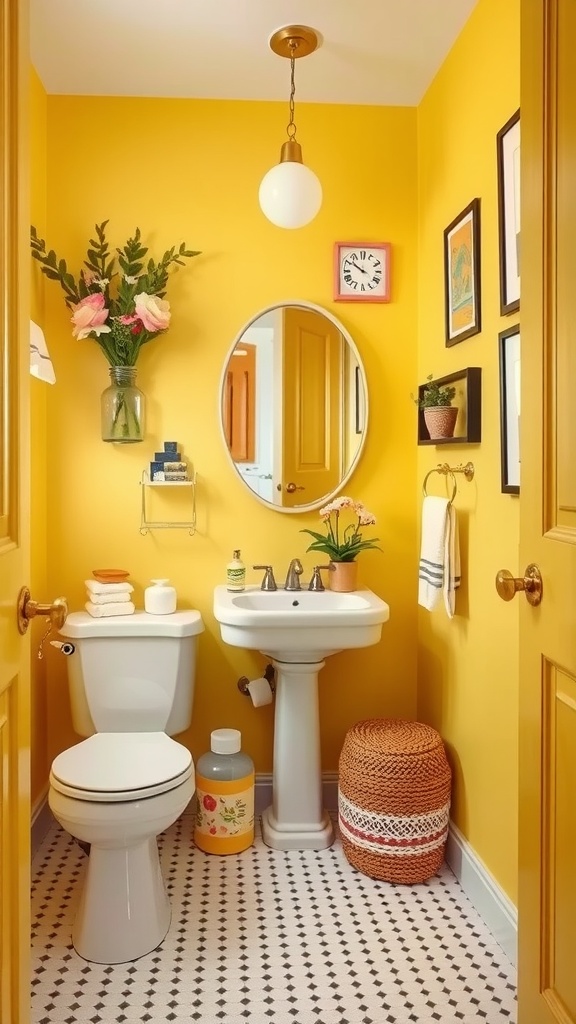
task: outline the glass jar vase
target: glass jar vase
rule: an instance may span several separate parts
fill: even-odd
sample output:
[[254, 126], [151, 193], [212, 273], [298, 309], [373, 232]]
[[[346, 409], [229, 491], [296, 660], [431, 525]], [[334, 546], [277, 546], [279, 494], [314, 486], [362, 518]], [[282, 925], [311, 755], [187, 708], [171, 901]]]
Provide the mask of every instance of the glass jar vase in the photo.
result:
[[111, 384], [103, 392], [101, 398], [101, 420], [102, 440], [107, 442], [134, 443], [143, 441], [145, 425], [145, 396], [136, 385], [136, 366], [109, 366]]

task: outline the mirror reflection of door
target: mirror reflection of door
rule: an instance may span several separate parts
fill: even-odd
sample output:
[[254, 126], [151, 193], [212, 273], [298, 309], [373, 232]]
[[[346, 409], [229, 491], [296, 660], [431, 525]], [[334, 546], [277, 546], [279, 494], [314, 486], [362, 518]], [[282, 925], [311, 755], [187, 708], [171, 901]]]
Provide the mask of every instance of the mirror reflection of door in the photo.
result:
[[287, 506], [301, 505], [307, 497], [328, 494], [337, 487], [342, 475], [342, 461], [343, 439], [341, 427], [343, 346], [341, 333], [331, 321], [313, 311], [295, 306], [284, 308], [282, 327], [282, 425], [280, 453], [277, 464], [281, 479], [275, 478], [276, 492], [280, 497], [279, 504]]
[[228, 363], [224, 400], [225, 433], [231, 455], [236, 463], [246, 463], [254, 460], [255, 446], [255, 420], [256, 350], [254, 344], [237, 345]]
[[280, 511], [296, 511], [318, 506], [330, 499], [355, 466], [365, 439], [367, 416], [367, 398], [365, 374], [356, 346], [343, 327], [331, 314], [312, 304], [295, 302], [274, 305], [255, 317], [239, 334], [226, 360], [221, 379], [221, 424], [223, 436], [234, 467], [248, 488], [263, 501]]

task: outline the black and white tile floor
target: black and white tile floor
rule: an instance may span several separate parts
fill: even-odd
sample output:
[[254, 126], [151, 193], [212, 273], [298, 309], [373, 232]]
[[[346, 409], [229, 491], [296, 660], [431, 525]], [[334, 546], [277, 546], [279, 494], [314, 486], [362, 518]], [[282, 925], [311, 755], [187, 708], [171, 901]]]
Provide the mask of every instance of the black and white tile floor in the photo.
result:
[[337, 841], [331, 849], [317, 852], [281, 852], [268, 849], [258, 837], [253, 848], [235, 856], [217, 857], [204, 854], [192, 845], [192, 815], [186, 814], [161, 839], [162, 859], [173, 908], [172, 926], [161, 948], [133, 963], [109, 966], [85, 962], [73, 950], [69, 937], [86, 854], [56, 826], [49, 832], [35, 858], [32, 903], [33, 925], [32, 1024], [135, 1024], [139, 1022], [200, 1022], [204, 1024], [416, 1024], [515, 1024], [515, 971], [447, 868], [426, 884], [412, 887], [390, 885], [371, 880], [349, 866]]

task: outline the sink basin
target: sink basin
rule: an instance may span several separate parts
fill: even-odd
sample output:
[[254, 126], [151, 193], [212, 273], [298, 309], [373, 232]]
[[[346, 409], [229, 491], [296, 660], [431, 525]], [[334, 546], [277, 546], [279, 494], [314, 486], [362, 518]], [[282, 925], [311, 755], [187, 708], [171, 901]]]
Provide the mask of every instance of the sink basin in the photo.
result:
[[242, 592], [229, 592], [224, 585], [214, 588], [214, 614], [220, 625], [222, 640], [233, 646], [259, 650], [279, 661], [306, 663], [317, 661], [344, 649], [371, 646], [380, 640], [382, 625], [389, 617], [389, 606], [368, 588], [349, 593], [276, 590], [272, 592], [262, 591], [258, 586], [248, 587]]

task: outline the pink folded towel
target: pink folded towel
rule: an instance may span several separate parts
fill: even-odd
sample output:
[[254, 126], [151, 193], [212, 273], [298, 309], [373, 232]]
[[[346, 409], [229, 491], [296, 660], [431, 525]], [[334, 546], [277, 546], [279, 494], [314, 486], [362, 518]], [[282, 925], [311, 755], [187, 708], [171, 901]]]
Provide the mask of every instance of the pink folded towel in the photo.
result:
[[85, 581], [85, 585], [90, 594], [94, 594], [131, 593], [134, 589], [132, 585], [126, 581], [121, 583], [101, 583], [98, 581], [89, 579]]
[[122, 593], [116, 593], [106, 594], [91, 593], [88, 589], [86, 592], [89, 601], [96, 605], [105, 605], [111, 603], [119, 603], [130, 602], [130, 592]]
[[100, 605], [95, 604], [91, 601], [86, 601], [85, 608], [92, 617], [103, 617], [133, 614], [135, 611], [135, 606], [131, 601], [125, 602], [117, 602]]

